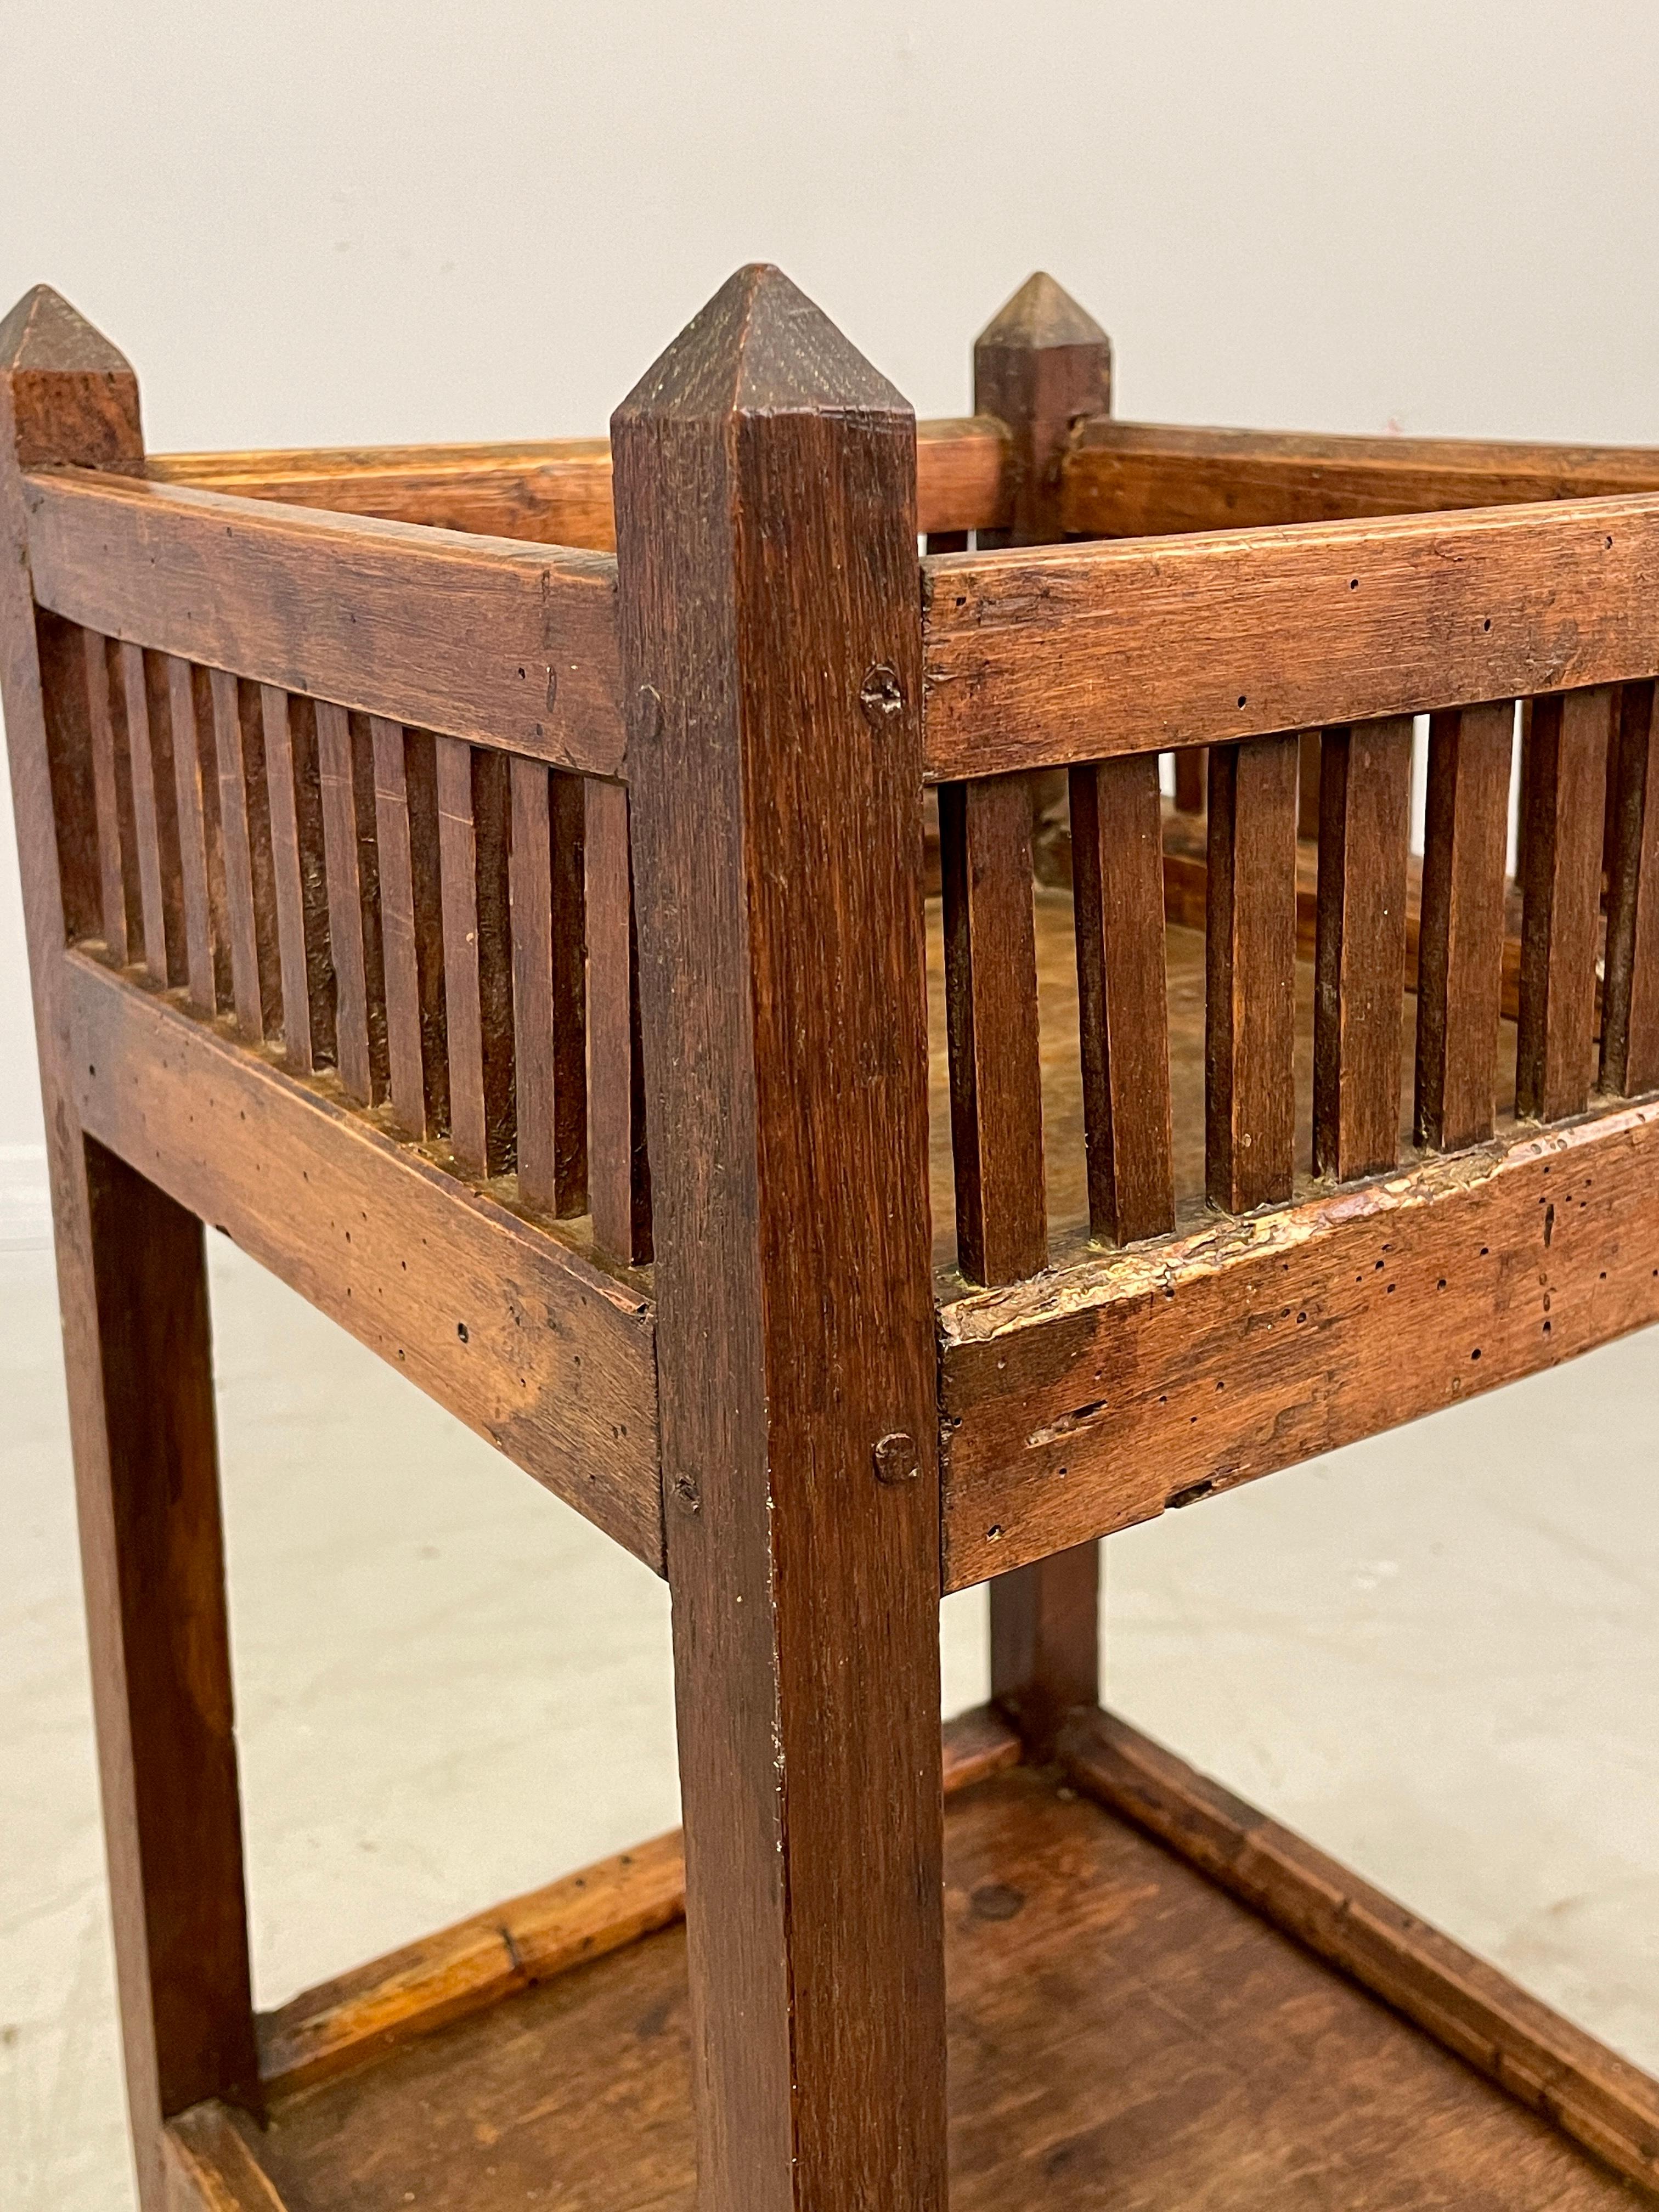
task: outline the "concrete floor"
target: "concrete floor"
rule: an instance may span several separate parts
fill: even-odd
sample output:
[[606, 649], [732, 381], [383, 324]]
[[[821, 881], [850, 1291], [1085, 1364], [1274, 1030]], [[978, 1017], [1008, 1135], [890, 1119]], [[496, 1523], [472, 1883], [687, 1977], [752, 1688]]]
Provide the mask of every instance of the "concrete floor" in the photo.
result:
[[[1108, 1698], [1120, 1711], [1519, 1977], [1642, 2063], [1659, 2065], [1659, 1332], [1537, 1380], [1112, 1540]], [[336, 1969], [673, 1823], [676, 1806], [665, 1594], [654, 1580], [216, 1237], [213, 1246], [234, 1622], [258, 2002], [267, 2006]], [[0, 1492], [6, 1503], [0, 1594], [0, 2203], [5, 2212], [120, 2212], [131, 2203], [52, 1275], [40, 1250], [0, 1252]], [[944, 1610], [946, 1708], [985, 1694], [984, 1599], [969, 1593]]]

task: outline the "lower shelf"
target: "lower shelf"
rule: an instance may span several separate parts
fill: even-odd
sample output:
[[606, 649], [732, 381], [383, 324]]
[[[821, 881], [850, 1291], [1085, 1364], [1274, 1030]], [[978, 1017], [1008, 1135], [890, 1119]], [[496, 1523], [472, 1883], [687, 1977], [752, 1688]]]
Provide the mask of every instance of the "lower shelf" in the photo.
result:
[[[1570, 2212], [1654, 2201], [1218, 1886], [1282, 1893], [1264, 1905], [1338, 1956], [1349, 1939], [1308, 1918], [1320, 1859], [1255, 1817], [1116, 1723], [1092, 1717], [1073, 1738], [1067, 1770], [1010, 1767], [961, 1788], [946, 1808], [951, 2212]], [[266, 2128], [216, 2106], [199, 2107], [172, 2125], [180, 2199], [224, 2212], [495, 2212], [544, 2203], [572, 2212], [690, 2212], [694, 2203], [684, 1935], [672, 1924], [412, 2039], [339, 2076], [273, 2094]], [[1514, 1992], [1526, 2051], [1565, 2051], [1565, 2087], [1609, 2101], [1627, 2163], [1656, 2154], [1638, 2138], [1659, 2096], [1647, 2079]], [[1381, 1943], [1398, 1976], [1402, 1945], [1419, 1962], [1401, 2007], [1418, 2014], [1455, 1996], [1468, 2018], [1505, 2017], [1503, 1980], [1470, 1960], [1468, 1989], [1454, 1970], [1463, 1956], [1379, 1899]], [[1355, 1888], [1322, 1894], [1340, 1918], [1370, 1894]], [[1556, 2084], [1528, 2081], [1522, 2093], [1548, 2109]], [[1489, 2050], [1481, 2063], [1499, 2073], [1514, 2055]], [[1129, 1805], [1134, 1819], [1082, 1793], [1088, 1790]], [[1184, 1856], [1145, 1831], [1165, 1827]]]

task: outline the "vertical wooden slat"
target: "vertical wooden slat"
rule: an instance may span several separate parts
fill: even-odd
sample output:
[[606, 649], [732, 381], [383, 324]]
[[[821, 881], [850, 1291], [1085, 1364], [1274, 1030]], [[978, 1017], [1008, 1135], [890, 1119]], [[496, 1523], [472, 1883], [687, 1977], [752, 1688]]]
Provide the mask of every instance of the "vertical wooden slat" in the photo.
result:
[[1496, 1062], [1502, 994], [1508, 800], [1513, 758], [1514, 702], [1501, 702], [1437, 714], [1431, 718], [1418, 963], [1414, 1130], [1418, 1144], [1446, 1152], [1483, 1142], [1493, 1131]]
[[434, 739], [376, 716], [368, 721], [373, 747], [386, 1000], [386, 1042], [390, 1096], [398, 1125], [418, 1142], [429, 1140], [448, 1124], [447, 1052]]
[[625, 787], [591, 781], [586, 791], [584, 890], [587, 948], [588, 1144], [587, 1182], [594, 1243], [600, 1253], [613, 1260], [643, 1265], [653, 1255], [639, 1003], [637, 933], [633, 905], [629, 796]]
[[1328, 730], [1323, 737], [1321, 788], [1314, 1054], [1314, 1171], [1344, 1182], [1392, 1168], [1398, 1158], [1413, 735], [1411, 717], [1396, 717]]
[[1296, 857], [1300, 738], [1293, 732], [1210, 748], [1206, 942], [1206, 1191], [1212, 1204], [1231, 1213], [1290, 1198], [1294, 1177], [1295, 1088]]
[[319, 702], [316, 711], [330, 929], [337, 983], [337, 1042], [340, 1079], [349, 1095], [367, 1106], [386, 1097], [388, 1084], [384, 955], [382, 944], [372, 741], [366, 720], [328, 702]]
[[1028, 781], [1018, 775], [941, 786], [939, 798], [946, 1006], [959, 1267], [969, 1279], [990, 1284], [1016, 1281], [1041, 1271], [1048, 1258], [1031, 846], [1031, 806]]
[[1659, 734], [1654, 729], [1654, 684], [1624, 685], [1620, 695], [1615, 771], [1608, 775], [1613, 801], [1608, 872], [1607, 941], [1602, 1011], [1601, 1086], [1613, 1095], [1638, 1096], [1659, 1087]]
[[1588, 1102], [1595, 1058], [1595, 992], [1604, 823], [1604, 787], [1613, 694], [1607, 686], [1540, 696], [1534, 703], [1523, 849], [1523, 907], [1517, 1049], [1516, 1111], [1525, 1117], [1552, 1121], [1583, 1111]]
[[228, 968], [223, 864], [216, 777], [210, 752], [212, 716], [204, 697], [199, 703], [207, 711], [198, 712], [198, 690], [205, 694], [208, 677], [184, 659], [165, 655], [178, 818], [188, 999], [200, 1013], [216, 1015], [221, 1002], [220, 969]]
[[1084, 1105], [1091, 1234], [1098, 1240], [1124, 1243], [1169, 1231], [1175, 1218], [1163, 883], [1161, 803], [1155, 755], [1130, 756], [1071, 770], [1070, 801]]
[[314, 708], [312, 701], [262, 684], [260, 700], [271, 828], [273, 881], [276, 896], [285, 1054], [289, 1067], [303, 1075], [334, 1063], [336, 1050], [336, 989], [328, 928], [328, 901]]
[[510, 807], [507, 756], [440, 737], [436, 757], [452, 1145], [457, 1162], [467, 1172], [481, 1177], [507, 1172], [514, 1164], [514, 1046], [511, 994], [510, 898], [507, 873]]
[[256, 688], [216, 668], [210, 672], [210, 689], [223, 849], [232, 1000], [240, 1035], [250, 1042], [260, 1042], [282, 1028], [283, 1009], [276, 900], [263, 716]]
[[581, 780], [558, 775], [542, 764], [515, 757], [512, 765], [511, 882], [520, 1198], [526, 1205], [564, 1218], [586, 1211], [586, 1085], [582, 894], [583, 803]]
[[82, 631], [91, 742], [100, 861], [100, 899], [105, 942], [117, 965], [128, 965], [143, 940], [143, 917], [139, 898], [131, 769], [127, 744], [125, 693], [112, 666], [112, 641], [90, 629]]
[[157, 659], [134, 644], [122, 643], [120, 657], [133, 787], [135, 826], [146, 967], [152, 981], [163, 987], [185, 982], [187, 975], [171, 736], [166, 685]]

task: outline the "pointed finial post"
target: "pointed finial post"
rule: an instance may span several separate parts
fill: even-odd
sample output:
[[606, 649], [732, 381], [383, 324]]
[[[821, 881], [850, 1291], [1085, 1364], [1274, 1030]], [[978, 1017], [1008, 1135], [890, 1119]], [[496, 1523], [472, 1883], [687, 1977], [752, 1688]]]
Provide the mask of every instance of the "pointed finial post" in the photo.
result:
[[1002, 542], [1012, 544], [1049, 543], [1062, 536], [1060, 467], [1073, 425], [1082, 416], [1110, 413], [1112, 355], [1109, 338], [1091, 316], [1045, 271], [1030, 276], [980, 335], [975, 347], [975, 411], [1000, 418], [1012, 434], [1012, 525]]
[[701, 2202], [757, 2212], [944, 2212], [945, 2178], [938, 1644], [939, 1523], [927, 1189], [919, 609], [914, 416], [903, 398], [779, 270], [755, 266], [735, 274], [643, 378], [612, 421], [623, 656], [655, 1250], [660, 1433], [685, 1824]]
[[129, 2116], [142, 2212], [161, 2212], [175, 2198], [165, 2163], [164, 2120], [203, 2100], [219, 2097], [258, 2111], [261, 2094], [252, 2005], [201, 1224], [115, 1156], [84, 1141], [73, 1076], [66, 935], [96, 932], [100, 898], [83, 633], [34, 605], [24, 472], [55, 464], [136, 477], [144, 471], [137, 379], [122, 355], [53, 290], [36, 287], [0, 323], [0, 685], [14, 793], [40, 1056], [58, 1262], [93, 1678]]

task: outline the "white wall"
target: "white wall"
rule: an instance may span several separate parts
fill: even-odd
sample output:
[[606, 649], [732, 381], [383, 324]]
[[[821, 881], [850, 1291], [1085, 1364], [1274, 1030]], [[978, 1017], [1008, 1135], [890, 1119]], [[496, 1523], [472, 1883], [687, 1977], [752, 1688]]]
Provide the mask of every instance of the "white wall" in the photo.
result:
[[[0, 21], [0, 307], [38, 279], [52, 281], [125, 349], [141, 374], [151, 447], [496, 437], [597, 430], [632, 380], [734, 264], [779, 260], [928, 414], [965, 405], [969, 338], [1031, 266], [1047, 265], [1109, 325], [1118, 344], [1120, 410], [1137, 416], [1300, 427], [1659, 441], [1658, 11], [1632, 0], [1158, 0], [897, 5], [874, 0], [731, 0], [720, 8], [521, 0], [301, 0], [21, 6]], [[0, 1223], [40, 1133], [9, 825], [0, 826]]]

